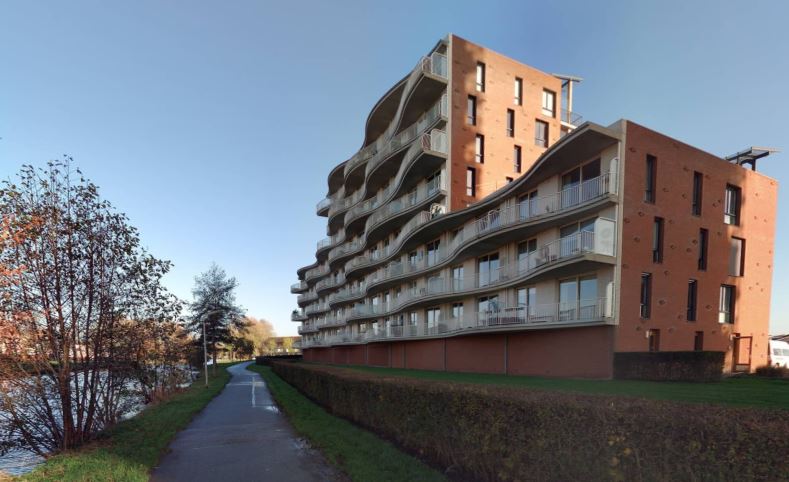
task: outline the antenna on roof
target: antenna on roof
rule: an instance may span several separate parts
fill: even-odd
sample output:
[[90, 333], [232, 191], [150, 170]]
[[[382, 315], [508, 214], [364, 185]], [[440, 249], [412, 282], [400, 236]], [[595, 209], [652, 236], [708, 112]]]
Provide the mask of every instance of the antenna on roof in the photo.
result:
[[773, 153], [781, 152], [777, 149], [765, 147], [758, 147], [752, 146], [752, 147], [725, 157], [724, 159], [729, 162], [742, 166], [746, 164], [750, 164], [752, 170], [756, 172], [756, 161]]

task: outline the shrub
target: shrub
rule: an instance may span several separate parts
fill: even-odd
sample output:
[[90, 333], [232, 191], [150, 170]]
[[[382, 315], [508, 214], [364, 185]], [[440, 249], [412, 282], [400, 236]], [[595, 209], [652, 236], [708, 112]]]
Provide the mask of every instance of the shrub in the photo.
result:
[[668, 351], [664, 352], [615, 352], [614, 357], [614, 378], [621, 379], [651, 380], [656, 381], [715, 381], [720, 379], [722, 375], [725, 353], [714, 351]]
[[784, 378], [789, 379], [789, 368], [781, 366], [774, 366], [766, 365], [757, 368], [755, 372], [757, 376], [773, 378]]
[[453, 478], [483, 480], [712, 480], [789, 479], [789, 418], [783, 410], [758, 410], [562, 392], [534, 391], [502, 387], [383, 377], [326, 366], [273, 362], [273, 369], [281, 377], [330, 411], [370, 429], [435, 464], [447, 468]]

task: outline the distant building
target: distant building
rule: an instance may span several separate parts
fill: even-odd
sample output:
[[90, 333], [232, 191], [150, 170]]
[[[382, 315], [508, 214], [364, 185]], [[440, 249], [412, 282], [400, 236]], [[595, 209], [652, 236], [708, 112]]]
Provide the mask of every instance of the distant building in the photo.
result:
[[361, 150], [329, 172], [327, 196], [317, 204], [317, 215], [328, 217], [326, 238], [318, 242], [315, 262], [298, 270], [299, 282], [291, 286], [301, 308], [291, 316], [300, 326], [305, 360], [440, 370], [603, 378], [612, 377], [614, 352], [711, 350], [726, 352], [726, 371], [749, 371], [766, 364], [777, 194], [777, 181], [756, 172], [756, 161], [771, 150], [752, 148], [723, 159], [625, 119], [606, 126], [582, 121], [573, 111], [573, 86], [580, 78], [545, 73], [452, 35], [442, 40], [378, 101], [367, 118]]
[[301, 336], [284, 336], [282, 337], [273, 337], [268, 340], [273, 340], [273, 354], [280, 355], [299, 354], [301, 353], [300, 344]]

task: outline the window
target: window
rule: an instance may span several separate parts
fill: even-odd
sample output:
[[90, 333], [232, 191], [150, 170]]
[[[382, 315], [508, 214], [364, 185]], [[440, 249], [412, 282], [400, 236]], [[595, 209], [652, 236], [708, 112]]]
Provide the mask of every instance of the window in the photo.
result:
[[486, 296], [478, 298], [478, 311], [481, 313], [485, 313], [498, 311], [499, 307], [498, 302], [498, 298], [497, 294], [492, 296]]
[[507, 137], [514, 137], [515, 121], [515, 112], [511, 109], [507, 109]]
[[427, 243], [426, 247], [427, 249], [427, 265], [431, 266], [435, 264], [439, 261], [439, 255], [440, 239], [435, 240], [435, 241]]
[[[519, 264], [518, 271], [523, 271], [529, 268], [529, 258], [531, 254], [537, 251], [537, 238], [519, 243], [517, 247], [517, 259]], [[531, 265], [533, 265], [536, 263], [532, 260]]]
[[463, 289], [464, 283], [464, 267], [461, 265], [452, 268], [452, 287], [453, 291], [458, 291]]
[[476, 66], [476, 90], [479, 92], [485, 92], [485, 63], [478, 62]]
[[664, 222], [663, 218], [655, 217], [653, 225], [652, 248], [652, 257], [654, 263], [662, 263], [663, 259], [663, 254]]
[[692, 206], [692, 214], [696, 216], [700, 216], [701, 214], [702, 194], [703, 184], [703, 174], [699, 172], [693, 172], [693, 183]]
[[462, 302], [457, 302], [459, 303], [453, 303], [452, 306], [452, 318], [459, 320], [463, 319], [463, 306], [464, 306]]
[[410, 312], [409, 315], [409, 323], [412, 327], [413, 326], [417, 325], [418, 321], [418, 316], [417, 312]]
[[548, 123], [538, 120], [535, 123], [535, 145], [542, 147], [548, 147]]
[[437, 332], [438, 324], [440, 320], [440, 308], [436, 307], [426, 309], [426, 318], [427, 330], [428, 334], [435, 333]]
[[485, 147], [484, 136], [480, 134], [477, 134], [475, 144], [475, 161], [478, 163], [484, 163], [484, 153]]
[[697, 301], [697, 286], [698, 282], [694, 279], [690, 279], [688, 282], [687, 305], [686, 318], [687, 321], [696, 321]]
[[651, 312], [651, 284], [652, 277], [651, 273], [642, 273], [641, 276], [640, 301], [640, 318], [649, 320]]
[[731, 285], [721, 285], [720, 291], [719, 312], [719, 323], [725, 323], [730, 324], [734, 323], [735, 307], [735, 287]]
[[495, 282], [499, 280], [499, 270], [500, 266], [498, 252], [487, 256], [483, 256], [478, 259], [478, 286], [482, 287]]
[[514, 178], [508, 176], [506, 177], [505, 178], [507, 183], [510, 183], [514, 181]]
[[741, 192], [740, 188], [730, 185], [726, 185], [725, 202], [724, 223], [731, 225], [739, 225], [740, 206]]
[[561, 176], [561, 183], [560, 202], [563, 209], [595, 198], [602, 194], [599, 179], [601, 172], [601, 165], [600, 158], [570, 170]]
[[703, 351], [704, 332], [702, 331], [696, 331], [694, 337], [694, 351]]
[[732, 237], [730, 244], [729, 267], [729, 276], [743, 276], [744, 274], [745, 240], [740, 238]]
[[530, 316], [534, 316], [536, 307], [536, 287], [527, 287], [525, 288], [520, 288], [516, 290], [518, 307], [519, 317], [525, 317], [527, 320]]
[[467, 124], [472, 125], [476, 125], [477, 108], [476, 97], [469, 94], [467, 102]]
[[408, 258], [409, 264], [413, 267], [417, 266], [418, 260], [418, 255], [417, 251], [413, 251], [409, 253]]
[[698, 265], [698, 269], [704, 271], [707, 269], [708, 238], [709, 238], [707, 229], [701, 228], [699, 232], [699, 248]]
[[520, 219], [526, 219], [537, 214], [538, 214], [538, 191], [536, 190], [528, 194], [522, 196], [518, 198], [518, 202]]
[[466, 185], [466, 194], [469, 196], [476, 196], [476, 172], [475, 168], [469, 167], [467, 168]]
[[522, 160], [521, 162], [522, 156], [521, 147], [515, 144], [513, 152], [513, 169], [515, 173], [520, 173], [522, 169]]
[[584, 277], [564, 280], [559, 281], [559, 321], [565, 321], [594, 318], [599, 315], [597, 308], [598, 303], [597, 294], [597, 281], [596, 277]]
[[656, 197], [656, 180], [657, 158], [651, 155], [647, 155], [646, 161], [645, 195], [644, 200], [649, 203], [655, 203]]
[[656, 352], [660, 351], [660, 329], [648, 329], [648, 344], [650, 352]]
[[523, 79], [516, 77], [514, 83], [514, 101], [515, 105], [522, 105], [522, 95]]
[[547, 116], [554, 117], [555, 115], [555, 93], [549, 90], [543, 90], [542, 97], [542, 113]]

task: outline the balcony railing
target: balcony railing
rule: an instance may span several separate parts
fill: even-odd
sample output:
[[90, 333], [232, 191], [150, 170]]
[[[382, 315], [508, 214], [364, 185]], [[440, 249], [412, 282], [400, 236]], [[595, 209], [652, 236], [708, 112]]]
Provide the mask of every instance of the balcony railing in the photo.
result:
[[326, 197], [317, 203], [316, 208], [316, 212], [320, 213], [322, 211], [326, 209], [331, 205], [333, 201], [333, 197]]
[[316, 346], [353, 342], [363, 342], [387, 339], [417, 338], [471, 331], [477, 332], [492, 329], [508, 327], [516, 328], [522, 326], [544, 326], [599, 322], [606, 321], [612, 317], [612, 308], [608, 298], [595, 298], [554, 303], [495, 308], [483, 311], [466, 313], [460, 317], [438, 320], [434, 322], [422, 322], [412, 325], [375, 324], [374, 327], [358, 333], [345, 332], [334, 335], [325, 335], [306, 342], [305, 346]]
[[561, 122], [574, 126], [577, 126], [581, 124], [583, 119], [582, 116], [577, 113], [568, 110], [563, 108], [561, 111]]
[[309, 289], [308, 288], [308, 284], [304, 281], [300, 281], [300, 282], [292, 284], [290, 288], [291, 293], [295, 293]]
[[305, 310], [304, 309], [305, 314], [309, 315], [321, 312], [326, 311], [329, 309], [328, 304], [324, 303], [322, 304], [314, 304], [307, 306]]
[[327, 266], [323, 265], [309, 270], [305, 273], [305, 279], [309, 280], [323, 276], [329, 273], [329, 267]]
[[306, 312], [305, 314], [303, 310], [294, 310], [291, 315], [291, 320], [294, 321], [298, 322], [299, 321], [303, 321], [307, 320], [307, 317]]
[[320, 240], [317, 244], [317, 250], [320, 250], [328, 247], [332, 245], [332, 237], [327, 237], [325, 238]]

